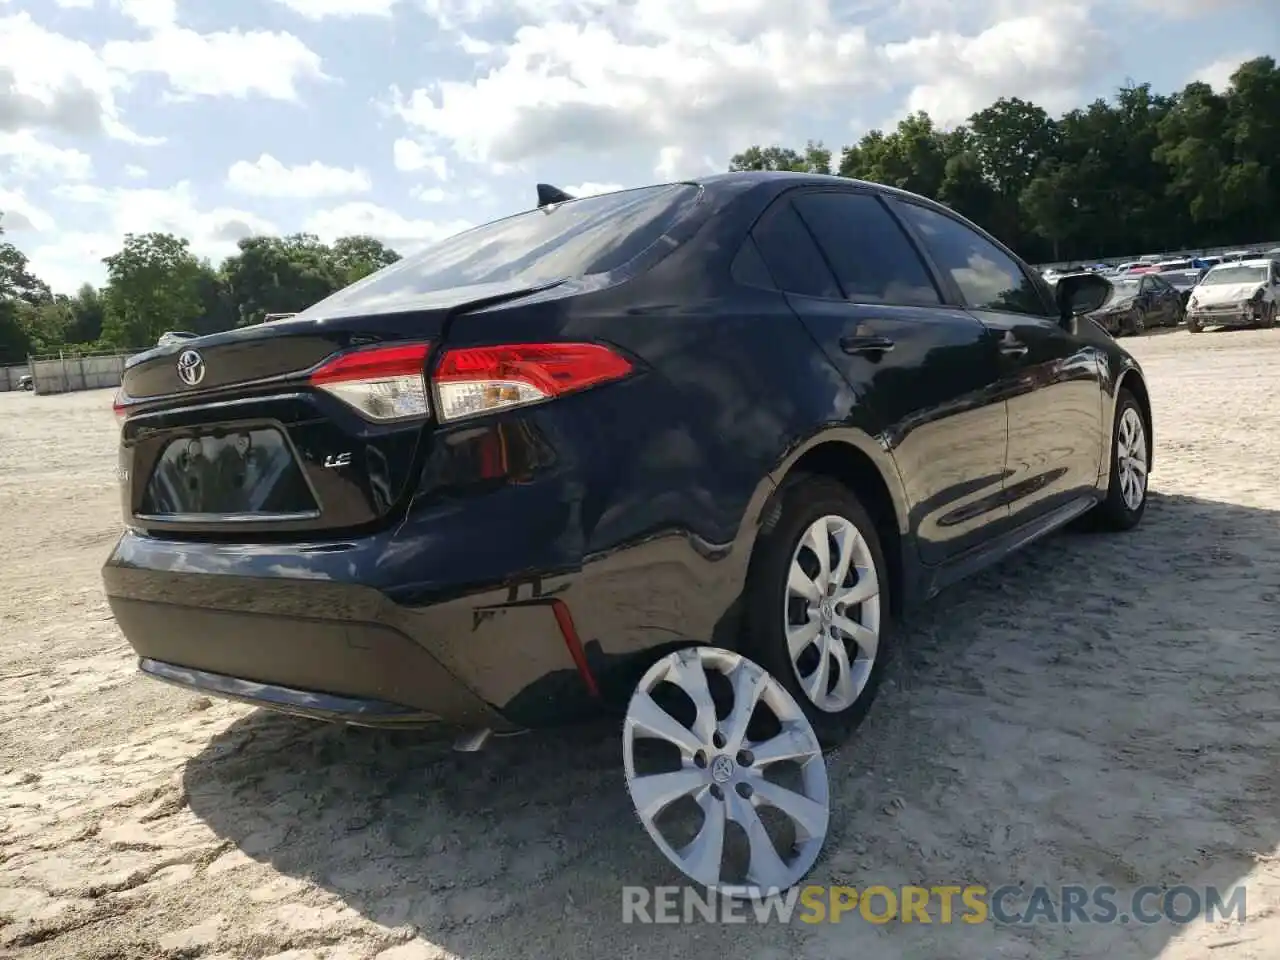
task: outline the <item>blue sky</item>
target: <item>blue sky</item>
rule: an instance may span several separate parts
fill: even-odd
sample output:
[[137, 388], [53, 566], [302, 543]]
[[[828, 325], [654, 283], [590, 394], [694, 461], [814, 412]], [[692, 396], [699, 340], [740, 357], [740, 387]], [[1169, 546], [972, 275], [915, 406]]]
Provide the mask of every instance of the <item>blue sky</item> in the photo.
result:
[[221, 0], [0, 0], [0, 209], [8, 238], [28, 254], [37, 272], [61, 292], [104, 279], [100, 257], [116, 250], [125, 231], [168, 230], [188, 237], [199, 254], [219, 259], [252, 232], [371, 233], [405, 252], [461, 229], [532, 205], [537, 180], [595, 191], [722, 170], [730, 154], [750, 144], [821, 139], [836, 148], [919, 107], [949, 125], [1004, 94], [1033, 99], [1056, 112], [1109, 93], [1130, 78], [1170, 91], [1197, 77], [1222, 86], [1238, 61], [1280, 49], [1280, 23], [1272, 0], [793, 0]]

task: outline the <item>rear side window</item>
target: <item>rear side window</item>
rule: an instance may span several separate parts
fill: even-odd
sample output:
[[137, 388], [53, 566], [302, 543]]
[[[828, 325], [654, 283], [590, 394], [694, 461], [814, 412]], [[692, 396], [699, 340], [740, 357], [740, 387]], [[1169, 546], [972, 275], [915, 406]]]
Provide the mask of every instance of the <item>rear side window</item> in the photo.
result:
[[748, 286], [771, 290], [775, 290], [776, 286], [753, 238], [749, 235], [735, 258], [731, 270], [732, 277], [737, 282]]
[[751, 232], [756, 245], [778, 289], [794, 294], [840, 300], [841, 293], [814, 240], [788, 200], [784, 198], [774, 203]]
[[1053, 312], [1040, 295], [1039, 290], [1014, 259], [990, 241], [964, 224], [935, 210], [914, 204], [891, 200], [893, 207], [918, 233], [934, 262], [954, 279], [970, 308], [1014, 312], [1042, 316], [1052, 316]]
[[660, 239], [686, 209], [697, 200], [701, 189], [695, 185], [675, 184], [622, 191], [544, 207], [471, 229], [405, 258], [324, 300], [325, 307], [354, 309], [472, 285], [514, 282], [534, 286], [549, 282], [609, 272], [628, 263]]
[[938, 305], [943, 301], [926, 268], [905, 234], [875, 195], [849, 193], [808, 193], [795, 198], [794, 204], [805, 224], [809, 227], [835, 273], [847, 299], [854, 302], [908, 305]]

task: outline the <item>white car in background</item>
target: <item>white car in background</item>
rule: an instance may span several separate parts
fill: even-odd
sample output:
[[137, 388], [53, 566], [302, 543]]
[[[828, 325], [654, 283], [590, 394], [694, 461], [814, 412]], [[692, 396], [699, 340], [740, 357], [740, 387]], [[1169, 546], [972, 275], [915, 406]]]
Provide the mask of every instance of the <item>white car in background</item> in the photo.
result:
[[1199, 333], [1207, 326], [1273, 326], [1280, 310], [1280, 261], [1259, 258], [1236, 262], [1223, 263], [1210, 269], [1192, 291], [1187, 306], [1187, 324], [1190, 332]]
[[183, 342], [183, 341], [196, 338], [198, 334], [182, 331], [169, 331], [162, 334], [158, 340], [157, 346], [168, 346]]

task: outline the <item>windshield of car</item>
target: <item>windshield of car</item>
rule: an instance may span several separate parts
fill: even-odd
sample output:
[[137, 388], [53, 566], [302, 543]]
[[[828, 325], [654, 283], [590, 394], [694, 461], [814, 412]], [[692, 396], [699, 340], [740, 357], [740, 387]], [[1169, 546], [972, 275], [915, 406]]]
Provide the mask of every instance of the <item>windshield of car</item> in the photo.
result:
[[1245, 266], [1231, 265], [1218, 267], [1209, 271], [1201, 281], [1202, 285], [1216, 285], [1258, 283], [1264, 283], [1267, 278], [1267, 271], [1265, 266]]
[[363, 309], [406, 300], [429, 293], [476, 285], [514, 282], [532, 287], [555, 281], [605, 273], [625, 265], [661, 238], [685, 206], [698, 198], [701, 188], [688, 184], [671, 184], [615, 192], [546, 206], [468, 230], [411, 255], [328, 298], [326, 308]]

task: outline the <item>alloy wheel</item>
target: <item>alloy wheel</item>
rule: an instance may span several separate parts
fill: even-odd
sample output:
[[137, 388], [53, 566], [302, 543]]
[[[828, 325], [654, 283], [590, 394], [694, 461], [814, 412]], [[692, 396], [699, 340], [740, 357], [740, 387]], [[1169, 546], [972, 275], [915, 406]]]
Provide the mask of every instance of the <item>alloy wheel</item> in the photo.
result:
[[790, 659], [799, 684], [812, 704], [824, 712], [837, 713], [850, 708], [867, 686], [878, 652], [881, 621], [880, 586], [870, 546], [851, 520], [834, 514], [815, 519], [798, 541], [789, 566], [783, 627]]
[[[637, 813], [648, 834], [668, 860], [693, 881], [733, 895], [756, 897], [790, 888], [808, 873], [821, 851], [829, 821], [829, 787], [825, 763], [816, 734], [793, 696], [761, 666], [734, 652], [712, 647], [691, 647], [666, 655], [648, 670], [633, 693], [624, 722], [624, 766], [628, 790]], [[699, 811], [700, 823], [684, 843], [675, 838], [685, 824], [665, 822], [663, 814], [678, 803]], [[667, 769], [641, 773], [644, 740], [668, 748]], [[732, 701], [720, 714], [712, 686]], [[793, 774], [785, 785], [775, 771]], [[670, 700], [687, 709], [666, 709]], [[773, 812], [784, 819], [780, 829]]]
[[1117, 439], [1117, 450], [1118, 474], [1123, 500], [1130, 511], [1137, 511], [1145, 500], [1148, 470], [1148, 452], [1144, 426], [1141, 416], [1136, 408], [1129, 406], [1122, 412]]

